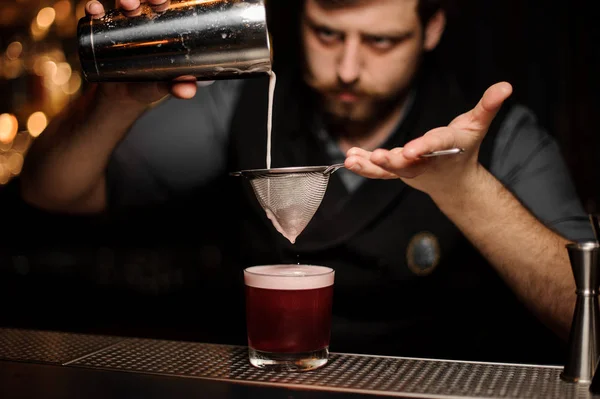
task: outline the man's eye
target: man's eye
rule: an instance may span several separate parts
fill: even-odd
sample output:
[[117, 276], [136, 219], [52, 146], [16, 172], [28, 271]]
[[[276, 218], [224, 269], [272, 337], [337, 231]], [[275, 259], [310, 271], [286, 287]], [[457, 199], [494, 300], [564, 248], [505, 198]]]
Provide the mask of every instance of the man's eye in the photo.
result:
[[394, 46], [395, 42], [395, 41], [389, 38], [383, 37], [368, 37], [367, 42], [373, 47], [381, 50], [385, 50], [390, 48]]
[[338, 33], [327, 29], [321, 28], [316, 28], [316, 33], [319, 39], [324, 42], [327, 43], [332, 43], [336, 41], [341, 39], [341, 35]]

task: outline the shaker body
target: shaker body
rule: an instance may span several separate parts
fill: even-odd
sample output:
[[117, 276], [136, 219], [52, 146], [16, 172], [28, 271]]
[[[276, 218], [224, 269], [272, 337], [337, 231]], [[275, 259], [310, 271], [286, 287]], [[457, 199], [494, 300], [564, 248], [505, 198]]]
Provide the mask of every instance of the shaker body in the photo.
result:
[[169, 81], [183, 76], [192, 77], [198, 80], [210, 80], [244, 78], [270, 73], [272, 64], [270, 43], [263, 0], [169, 0], [163, 6], [153, 6], [143, 2], [136, 16], [127, 16], [124, 10], [108, 10], [102, 19], [93, 19], [87, 16], [78, 21], [78, 38], [79, 56], [84, 76], [88, 82], [147, 81]]

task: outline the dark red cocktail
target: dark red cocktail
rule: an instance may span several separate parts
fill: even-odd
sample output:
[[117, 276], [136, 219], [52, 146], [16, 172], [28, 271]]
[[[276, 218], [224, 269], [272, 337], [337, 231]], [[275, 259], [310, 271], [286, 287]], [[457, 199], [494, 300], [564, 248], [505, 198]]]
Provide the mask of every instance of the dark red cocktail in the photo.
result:
[[250, 361], [254, 366], [263, 368], [268, 367], [287, 370], [307, 370], [322, 366], [327, 361], [330, 336], [334, 273], [332, 269], [320, 266], [298, 265], [271, 265], [251, 267], [245, 270], [247, 326]]

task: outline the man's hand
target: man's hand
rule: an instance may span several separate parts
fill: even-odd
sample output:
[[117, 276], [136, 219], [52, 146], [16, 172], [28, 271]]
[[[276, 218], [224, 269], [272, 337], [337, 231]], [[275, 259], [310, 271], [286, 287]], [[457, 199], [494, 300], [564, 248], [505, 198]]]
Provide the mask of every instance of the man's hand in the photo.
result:
[[[479, 149], [492, 121], [505, 100], [512, 94], [512, 86], [504, 81], [493, 85], [486, 90], [478, 104], [471, 110], [457, 117], [446, 127], [437, 128], [406, 144], [404, 148], [397, 148], [390, 151], [378, 149], [371, 153], [357, 148], [349, 149], [345, 163], [346, 167], [365, 177], [384, 179], [400, 178], [407, 184], [429, 195], [439, 208], [489, 262], [522, 302], [531, 310], [549, 327], [562, 337], [567, 339], [575, 302], [575, 286], [567, 254], [564, 248], [568, 241], [543, 224], [498, 180], [478, 162]], [[463, 154], [431, 158], [418, 158], [431, 151], [447, 149], [460, 146], [466, 150]]]
[[[195, 96], [197, 87], [197, 83], [195, 77], [184, 77], [177, 78], [174, 82], [168, 83], [163, 82], [125, 83], [104, 83], [97, 85], [100, 95], [112, 101], [132, 100], [138, 103], [147, 105], [159, 100], [169, 94], [182, 99], [189, 99]], [[117, 0], [117, 5], [131, 17], [139, 14], [141, 0]], [[99, 1], [93, 0], [87, 3], [85, 8], [86, 14], [93, 18], [99, 19], [105, 15], [105, 9]], [[144, 0], [151, 4], [158, 6], [167, 2], [169, 0]]]
[[[503, 103], [512, 93], [512, 86], [505, 81], [493, 85], [486, 90], [478, 104], [471, 110], [457, 117], [446, 127], [442, 127], [431, 130], [422, 136], [408, 143], [404, 147], [390, 150], [378, 149], [372, 152], [357, 148], [353, 148], [348, 151], [345, 166], [356, 173], [369, 178], [386, 179], [400, 178], [409, 185], [432, 196], [439, 194], [444, 195], [471, 183], [479, 168], [478, 155], [480, 146], [490, 125]], [[420, 158], [421, 155], [434, 151], [449, 149], [455, 147], [465, 148], [464, 154], [430, 158]]]

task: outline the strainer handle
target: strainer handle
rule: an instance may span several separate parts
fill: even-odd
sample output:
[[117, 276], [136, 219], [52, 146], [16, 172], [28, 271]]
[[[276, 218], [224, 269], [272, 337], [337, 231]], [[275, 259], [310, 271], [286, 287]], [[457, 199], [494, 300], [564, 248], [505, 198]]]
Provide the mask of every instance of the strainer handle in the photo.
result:
[[339, 169], [344, 167], [344, 163], [338, 163], [340, 164], [335, 164], [331, 165], [324, 170], [323, 173], [325, 175], [329, 175], [333, 173]]

